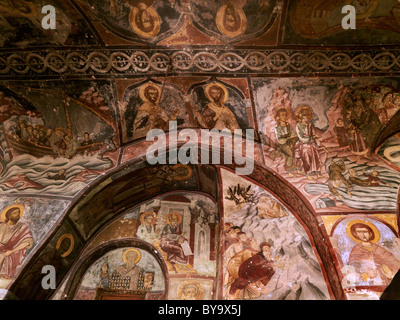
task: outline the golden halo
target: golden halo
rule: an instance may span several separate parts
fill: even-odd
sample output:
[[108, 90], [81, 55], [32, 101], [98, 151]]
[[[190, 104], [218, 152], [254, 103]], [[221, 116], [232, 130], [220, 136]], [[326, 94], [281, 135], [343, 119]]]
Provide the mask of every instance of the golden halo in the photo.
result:
[[243, 10], [239, 7], [235, 5], [233, 5], [234, 10], [235, 8], [235, 13], [238, 14], [240, 22], [239, 28], [235, 31], [231, 31], [226, 29], [224, 25], [224, 18], [227, 7], [227, 3], [218, 10], [215, 21], [220, 32], [228, 37], [233, 38], [239, 36], [244, 33], [247, 27], [247, 19], [245, 14]]
[[225, 104], [228, 99], [229, 95], [227, 88], [224, 85], [217, 82], [212, 82], [206, 86], [205, 91], [204, 89], [207, 98], [212, 102], [213, 100], [210, 95], [210, 89], [215, 86], [216, 86], [222, 89], [224, 93], [224, 96], [222, 100], [222, 103]]
[[185, 287], [189, 286], [193, 286], [197, 288], [196, 299], [197, 300], [202, 300], [203, 298], [203, 291], [204, 291], [203, 287], [200, 283], [193, 281], [188, 280], [190, 281], [185, 281], [180, 284], [177, 290], [177, 294], [180, 299], [182, 300], [183, 298], [183, 291]]
[[178, 224], [181, 224], [182, 222], [182, 215], [180, 213], [174, 212], [170, 212], [172, 213], [167, 214], [166, 219], [166, 221], [169, 225], [171, 222], [170, 218], [173, 214], [174, 215], [178, 216]]
[[56, 245], [56, 249], [59, 249], [63, 240], [67, 238], [68, 239], [70, 240], [70, 245], [69, 249], [60, 256], [64, 258], [70, 255], [74, 247], [74, 237], [70, 234], [63, 234], [58, 240]]
[[185, 181], [192, 177], [193, 172], [192, 168], [188, 165], [181, 164], [177, 164], [172, 167], [172, 169], [176, 171], [183, 168], [187, 170], [187, 174], [183, 175], [174, 176], [173, 179], [177, 181]]
[[161, 98], [161, 90], [156, 84], [152, 83], [146, 83], [141, 86], [139, 90], [139, 95], [142, 101], [144, 102], [148, 102], [148, 98], [145, 95], [146, 90], [150, 87], [151, 87], [157, 90], [158, 92], [158, 98], [157, 102], [158, 104]]
[[349, 221], [346, 227], [346, 232], [349, 237], [354, 241], [357, 243], [358, 243], [362, 242], [357, 238], [354, 237], [351, 231], [351, 228], [354, 224], [359, 223], [363, 224], [369, 227], [370, 227], [374, 234], [374, 239], [370, 242], [377, 243], [380, 239], [380, 233], [376, 226], [369, 222], [364, 220], [360, 220], [359, 219], [355, 220], [351, 220], [350, 223]]
[[124, 263], [127, 263], [127, 260], [126, 255], [130, 252], [136, 252], [137, 254], [137, 258], [135, 260], [135, 264], [136, 264], [140, 261], [141, 257], [141, 254], [139, 250], [131, 248], [132, 249], [128, 249], [124, 251], [122, 255], [122, 259]]
[[306, 105], [302, 105], [300, 106], [299, 106], [295, 112], [295, 116], [298, 121], [299, 119], [299, 115], [302, 111], [306, 110], [308, 113], [311, 119], [313, 116], [313, 112], [310, 106]]
[[153, 7], [149, 6], [145, 9], [151, 17], [152, 17], [154, 25], [152, 30], [149, 32], [147, 32], [138, 27], [136, 23], [136, 18], [139, 12], [139, 8], [137, 7], [133, 7], [130, 12], [130, 16], [129, 17], [130, 23], [135, 33], [144, 38], [151, 38], [156, 36], [160, 31], [161, 21], [160, 23], [160, 18], [157, 12]]
[[5, 216], [7, 211], [13, 208], [19, 208], [20, 210], [20, 214], [21, 218], [24, 212], [24, 208], [23, 206], [18, 204], [13, 204], [15, 205], [12, 205], [4, 209], [3, 210], [0, 215], [0, 219], [3, 223], [4, 222], [6, 218]]
[[146, 222], [144, 221], [146, 216], [150, 215], [154, 217], [153, 223], [151, 224], [155, 224], [156, 222], [157, 216], [154, 212], [150, 211], [149, 211], [142, 213], [140, 217], [140, 221], [142, 225], [143, 224]]

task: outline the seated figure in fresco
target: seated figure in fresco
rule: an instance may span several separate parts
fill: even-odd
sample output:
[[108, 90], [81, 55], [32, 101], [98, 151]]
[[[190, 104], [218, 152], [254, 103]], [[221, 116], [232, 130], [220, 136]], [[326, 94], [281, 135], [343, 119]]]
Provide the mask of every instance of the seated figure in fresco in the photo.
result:
[[159, 230], [156, 230], [155, 224], [156, 222], [156, 214], [153, 212], [148, 211], [148, 212], [143, 213], [140, 217], [141, 224], [138, 228], [136, 235], [137, 237], [150, 243], [152, 243], [158, 239], [159, 239]]
[[157, 85], [153, 84], [144, 84], [140, 89], [139, 95], [144, 103], [140, 106], [137, 112], [134, 123], [133, 128], [133, 137], [134, 139], [146, 136], [148, 132], [152, 129], [160, 129], [164, 131], [168, 131], [168, 124], [169, 118], [163, 109], [159, 104], [161, 96], [161, 89]]
[[232, 262], [229, 267], [235, 280], [230, 284], [229, 294], [235, 298], [233, 299], [253, 299], [259, 297], [261, 294], [261, 288], [267, 285], [275, 272], [273, 258], [270, 249], [270, 245], [265, 242], [260, 244], [259, 251], [258, 253], [253, 254], [245, 260], [241, 262], [236, 272], [232, 272]]
[[285, 168], [288, 173], [298, 169], [298, 165], [296, 165], [295, 158], [295, 146], [298, 138], [295, 132], [292, 128], [288, 121], [288, 111], [284, 108], [279, 108], [275, 114], [275, 120], [277, 121], [277, 125], [275, 129], [275, 132], [277, 140], [276, 151], [281, 153], [285, 156], [286, 160], [285, 164]]
[[378, 230], [372, 228], [369, 224], [361, 222], [355, 222], [350, 227], [348, 233], [351, 238], [358, 243], [351, 251], [349, 257], [348, 264], [354, 266], [356, 271], [361, 276], [360, 281], [363, 283], [368, 283], [372, 285], [382, 285], [386, 286], [390, 283], [394, 276], [400, 268], [400, 261], [390, 252], [381, 246], [375, 243], [378, 238]]
[[160, 247], [167, 255], [167, 260], [173, 264], [177, 263], [184, 264], [188, 263], [188, 256], [185, 251], [182, 245], [186, 242], [187, 245], [187, 240], [184, 235], [182, 224], [182, 216], [177, 213], [171, 213], [166, 217], [167, 223], [163, 229], [161, 235]]
[[296, 112], [298, 123], [296, 127], [296, 132], [299, 139], [297, 146], [299, 152], [299, 156], [302, 161], [302, 165], [305, 173], [310, 180], [316, 175], [319, 177], [321, 176], [321, 169], [322, 165], [321, 160], [321, 154], [324, 148], [319, 142], [317, 133], [315, 128], [311, 121], [313, 114], [312, 109], [308, 106], [300, 106]]
[[201, 114], [195, 109], [196, 117], [199, 125], [204, 128], [211, 129], [223, 130], [225, 128], [233, 132], [236, 129], [241, 129], [238, 123], [234, 114], [225, 104], [228, 98], [228, 92], [225, 86], [221, 84], [217, 83], [212, 83], [206, 87], [205, 92], [206, 96], [211, 101], [207, 105], [203, 110]]
[[18, 206], [12, 206], [4, 210], [4, 221], [0, 223], [0, 277], [11, 279], [12, 278], [23, 261], [26, 255], [28, 249], [32, 248], [34, 242], [32, 234], [28, 227], [25, 223], [19, 221], [22, 213], [22, 207]]

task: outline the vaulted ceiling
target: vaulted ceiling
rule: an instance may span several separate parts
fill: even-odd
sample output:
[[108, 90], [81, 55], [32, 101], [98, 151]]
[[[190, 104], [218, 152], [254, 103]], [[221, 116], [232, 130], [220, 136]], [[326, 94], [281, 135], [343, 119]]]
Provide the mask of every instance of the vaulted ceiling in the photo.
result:
[[[169, 194], [193, 194], [211, 199], [218, 208], [218, 228], [214, 240], [223, 241], [234, 210], [245, 210], [232, 198], [233, 186], [247, 182], [253, 192], [260, 188], [283, 206], [301, 225], [318, 264], [324, 295], [331, 299], [377, 299], [389, 283], [386, 278], [374, 283], [372, 278], [358, 283], [356, 292], [342, 286], [349, 253], [355, 244], [345, 227], [356, 220], [375, 227], [380, 236], [379, 244], [400, 261], [398, 213], [399, 158], [400, 106], [400, 3], [395, 0], [370, 1], [267, 0], [0, 0], [0, 211], [18, 205], [24, 213], [21, 219], [31, 230], [33, 244], [21, 257], [16, 270], [0, 280], [0, 288], [11, 297], [22, 299], [49, 299], [56, 293], [72, 299], [71, 287], [76, 289], [87, 268], [108, 251], [124, 247], [137, 247], [152, 253], [160, 263], [171, 292], [177, 289], [163, 256], [154, 254], [154, 246], [141, 242], [134, 233], [120, 244], [115, 238], [105, 237], [97, 252], [88, 253], [97, 236], [133, 208], [138, 208], [155, 199], [163, 199]], [[213, 125], [199, 119], [211, 100], [209, 91], [213, 84], [222, 89], [231, 119], [224, 124], [256, 131], [253, 142], [255, 169], [249, 176], [232, 178], [222, 172], [233, 172], [239, 164], [166, 164], [151, 166], [146, 161], [146, 152], [151, 144], [146, 138], [147, 129], [160, 127], [160, 122], [147, 120], [158, 116], [177, 121], [178, 129], [212, 129]], [[281, 143], [277, 131], [282, 107], [286, 110], [288, 121], [296, 138], [300, 111], [311, 112], [310, 119], [318, 137], [314, 144], [319, 154], [309, 169], [302, 144]], [[40, 287], [41, 267], [53, 263], [58, 269], [57, 290], [44, 290]], [[215, 294], [212, 298], [226, 298], [223, 280], [227, 267], [223, 265], [212, 276], [198, 275], [204, 283], [212, 278]], [[356, 10], [356, 29], [344, 29], [342, 8], [350, 3]], [[72, 252], [65, 257], [58, 251], [64, 234], [73, 238]], [[42, 24], [49, 21], [49, 11], [41, 11], [46, 4], [55, 8], [56, 29], [45, 29]], [[150, 88], [158, 92], [156, 106], [150, 104], [145, 92]], [[243, 197], [243, 203], [259, 208], [262, 202]], [[379, 180], [359, 182], [364, 174], [373, 179], [378, 171]], [[243, 224], [241, 228], [254, 236], [252, 227]], [[138, 124], [142, 111], [150, 116]], [[343, 166], [333, 174], [332, 163]], [[233, 149], [225, 145], [220, 155]], [[220, 259], [227, 249], [221, 245]], [[394, 275], [397, 261], [389, 272]]]

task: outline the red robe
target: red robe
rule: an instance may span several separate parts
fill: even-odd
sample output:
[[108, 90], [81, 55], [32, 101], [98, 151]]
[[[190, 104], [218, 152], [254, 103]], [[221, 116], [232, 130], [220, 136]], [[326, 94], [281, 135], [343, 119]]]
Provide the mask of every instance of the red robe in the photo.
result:
[[273, 268], [272, 261], [266, 259], [261, 251], [247, 260], [246, 260], [240, 265], [238, 273], [238, 278], [233, 281], [230, 288], [230, 294], [234, 294], [237, 290], [241, 290], [245, 289], [248, 285], [257, 281], [260, 281], [264, 286], [267, 285], [271, 278], [275, 272]]
[[[30, 244], [28, 246], [21, 250], [14, 252], [3, 259], [2, 262], [0, 258], [0, 275], [6, 275], [11, 278], [16, 272], [17, 268], [21, 265], [26, 255], [26, 251], [33, 245], [33, 237], [27, 225], [20, 222], [13, 226], [8, 226], [4, 223], [0, 223], [0, 254], [4, 253], [8, 251], [12, 250], [24, 242], [28, 242]], [[8, 234], [3, 233], [6, 230], [8, 230]]]
[[375, 264], [378, 270], [382, 280], [383, 280], [387, 286], [391, 281], [392, 277], [388, 277], [383, 267], [384, 265], [391, 270], [393, 277], [400, 268], [400, 261], [391, 253], [379, 245], [371, 243], [371, 251], [366, 248], [361, 244], [357, 244], [352, 250], [349, 256], [349, 264], [355, 266], [357, 272], [361, 272], [364, 270], [360, 270], [363, 261], [373, 261]]

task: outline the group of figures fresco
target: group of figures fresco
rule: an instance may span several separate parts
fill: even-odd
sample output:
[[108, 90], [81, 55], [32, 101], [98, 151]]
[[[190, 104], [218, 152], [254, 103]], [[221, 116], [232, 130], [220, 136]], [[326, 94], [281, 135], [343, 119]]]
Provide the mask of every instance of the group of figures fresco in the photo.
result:
[[[216, 273], [216, 262], [215, 247], [217, 232], [210, 232], [211, 228], [216, 229], [218, 222], [217, 208], [211, 200], [202, 195], [189, 194], [175, 194], [156, 199], [149, 204], [131, 209], [113, 225], [102, 232], [112, 238], [114, 228], [118, 228], [118, 234], [137, 238], [146, 243], [149, 248], [156, 248], [166, 263], [167, 269], [163, 271], [153, 255], [151, 267], [147, 266], [150, 258], [145, 262], [142, 257], [150, 257], [151, 254], [141, 249], [135, 248], [120, 250], [116, 259], [120, 262], [121, 252], [124, 264], [118, 265], [107, 255], [94, 264], [87, 272], [79, 290], [84, 291], [93, 296], [98, 288], [114, 290], [115, 292], [123, 290], [162, 291], [166, 289], [164, 279], [169, 273], [176, 276], [170, 280], [170, 298], [185, 300], [199, 300], [205, 298], [211, 298], [211, 293], [205, 291], [212, 286]], [[132, 222], [135, 227], [133, 233], [130, 227]]]
[[[277, 299], [281, 300], [312, 299], [329, 299], [320, 265], [309, 239], [309, 236], [293, 215], [277, 200], [266, 191], [244, 180], [237, 179], [232, 173], [223, 173], [224, 189], [225, 224], [223, 232], [224, 246], [223, 262], [225, 297], [229, 299]], [[347, 298], [360, 290], [369, 290], [373, 292], [382, 292], [391, 281], [400, 268], [400, 249], [396, 213], [372, 216], [364, 215], [337, 215], [323, 216], [323, 220], [339, 263], [342, 274], [342, 287], [349, 294]]]
[[[182, 13], [192, 13], [195, 24], [198, 29], [206, 34], [228, 40], [263, 33], [268, 26], [269, 21], [261, 17], [270, 17], [275, 5], [275, 1], [255, 0], [244, 0], [238, 1], [226, 0], [211, 2], [206, 5], [201, 1], [193, 1], [177, 0], [160, 1], [152, 0], [104, 0], [97, 2], [86, 0], [83, 4], [94, 6], [97, 15], [105, 20], [108, 26], [115, 34], [134, 39], [145, 41], [158, 42], [170, 36], [182, 27], [184, 19]], [[260, 11], [265, 15], [259, 15]]]
[[151, 129], [160, 129], [165, 131], [169, 131], [169, 121], [176, 121], [179, 129], [186, 127], [192, 127], [222, 130], [226, 128], [232, 131], [236, 129], [247, 128], [248, 122], [245, 105], [240, 96], [240, 93], [220, 82], [214, 82], [194, 88], [192, 94], [188, 97], [175, 88], [151, 82], [143, 84], [138, 87], [133, 87], [127, 90], [125, 94], [122, 110], [126, 124], [126, 137], [128, 140], [141, 138], [145, 137]]
[[[267, 105], [267, 114], [259, 116], [259, 123], [263, 130], [265, 144], [264, 151], [267, 164], [282, 174], [309, 198], [316, 208], [344, 206], [362, 210], [392, 210], [396, 208], [397, 189], [400, 181], [398, 175], [382, 158], [375, 155], [374, 145], [375, 139], [383, 127], [400, 108], [400, 96], [397, 89], [384, 85], [371, 85], [363, 87], [343, 86], [332, 90], [328, 85], [322, 89], [317, 84], [308, 89], [286, 89], [279, 86], [269, 93], [269, 102], [262, 91], [267, 89], [260, 83], [259, 94]], [[321, 108], [317, 103], [323, 93], [326, 106]], [[304, 104], [306, 97], [313, 102], [309, 105]], [[263, 112], [263, 106], [258, 106], [258, 110]], [[316, 98], [311, 95], [321, 95]]]

